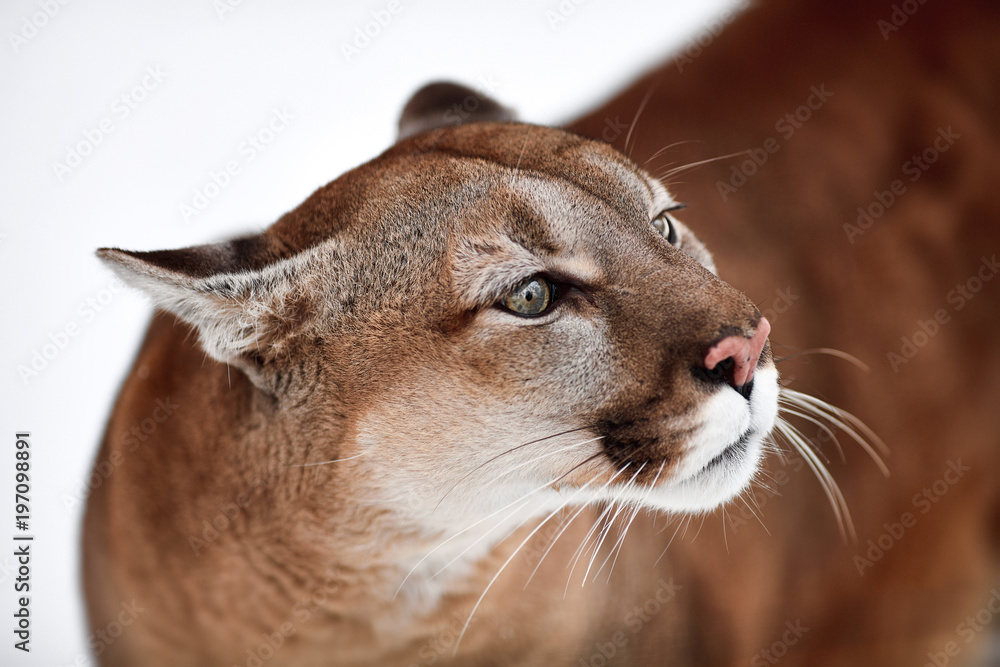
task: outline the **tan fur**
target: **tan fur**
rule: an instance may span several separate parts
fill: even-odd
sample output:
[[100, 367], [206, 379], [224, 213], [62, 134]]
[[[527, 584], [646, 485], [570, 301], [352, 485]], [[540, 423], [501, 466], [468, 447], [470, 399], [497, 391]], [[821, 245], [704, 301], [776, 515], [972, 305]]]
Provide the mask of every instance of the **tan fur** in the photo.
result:
[[[258, 237], [215, 246], [147, 254], [103, 249], [102, 258], [186, 322], [158, 313], [112, 418], [99, 460], [117, 463], [106, 484], [91, 498], [87, 516], [86, 565], [92, 625], [101, 629], [124, 600], [136, 599], [146, 610], [101, 659], [107, 664], [252, 664], [259, 643], [281, 644], [273, 664], [404, 664], [427, 659], [458, 664], [558, 664], [587, 649], [588, 638], [615, 629], [631, 598], [660, 583], [655, 553], [624, 549], [610, 582], [580, 584], [591, 557], [567, 575], [565, 569], [597, 517], [586, 505], [618, 498], [650, 508], [703, 510], [729, 498], [748, 482], [775, 409], [775, 373], [766, 348], [750, 400], [703, 374], [706, 352], [725, 336], [750, 336], [761, 317], [749, 300], [716, 277], [705, 249], [679, 221], [673, 246], [650, 223], [671, 201], [663, 188], [607, 146], [555, 130], [526, 125], [481, 123], [418, 134], [322, 189]], [[550, 275], [564, 293], [552, 311], [536, 319], [520, 318], [495, 306], [522, 277]], [[527, 589], [545, 544], [535, 538], [534, 561], [514, 553], [540, 529], [539, 517], [564, 532]], [[155, 411], [158, 399], [179, 406], [139, 443], [128, 429]], [[598, 566], [616, 549], [612, 538], [592, 556]], [[751, 443], [737, 454], [722, 453], [743, 436]], [[627, 562], [634, 561], [649, 574], [633, 580]]]
[[[741, 286], [771, 320], [783, 379], [860, 416], [891, 448], [888, 479], [847, 440], [843, 457], [817, 426], [800, 422], [803, 431], [830, 459], [829, 468], [845, 495], [856, 525], [857, 542], [844, 541], [833, 528], [827, 500], [800, 461], [769, 458], [772, 491], [754, 490], [766, 531], [740, 502], [730, 507], [725, 520], [707, 521], [697, 540], [670, 547], [680, 578], [691, 585], [674, 609], [685, 621], [691, 649], [676, 656], [678, 665], [768, 665], [761, 652], [781, 640], [787, 623], [799, 620], [810, 630], [776, 664], [817, 666], [934, 664], [981, 665], [984, 643], [997, 641], [998, 618], [978, 632], [968, 623], [1000, 588], [1000, 446], [1000, 348], [997, 344], [1000, 277], [993, 277], [960, 309], [948, 296], [1000, 253], [1000, 95], [1000, 14], [996, 3], [968, 1], [941, 3], [784, 1], [756, 2], [707, 47], [685, 51], [570, 127], [587, 136], [600, 137], [610, 118], [630, 122], [645, 98], [647, 105], [633, 128], [626, 153], [655, 173], [777, 141], [779, 149], [724, 201], [717, 183], [728, 183], [749, 155], [712, 162], [665, 179], [676, 197], [692, 204], [683, 214], [716, 255], [723, 276]], [[898, 179], [907, 190], [852, 243], [845, 229]], [[895, 372], [889, 358], [942, 308], [950, 320]], [[948, 126], [960, 136], [916, 181], [902, 167], [927, 149]], [[908, 511], [917, 522], [879, 558], [859, 576], [857, 562]], [[775, 125], [807, 103], [813, 85], [833, 93], [788, 139]], [[959, 461], [970, 469], [936, 501], [919, 499]], [[868, 372], [832, 356], [805, 351], [833, 347], [867, 364]], [[624, 150], [625, 135], [613, 143]]]
[[[996, 581], [996, 410], [986, 412], [1000, 366], [993, 337], [998, 294], [988, 286], [899, 374], [888, 371], [884, 355], [941, 305], [950, 287], [974, 274], [995, 235], [995, 121], [993, 19], [971, 4], [953, 17], [929, 3], [887, 42], [874, 27], [888, 6], [777, 3], [751, 11], [691, 64], [659, 70], [570, 129], [598, 139], [608, 118], [632, 119], [652, 87], [647, 106], [618, 148], [635, 160], [567, 133], [515, 123], [450, 126], [436, 110], [467, 90], [440, 86], [418, 94], [397, 146], [319, 191], [261, 235], [211, 247], [153, 253], [103, 252], [109, 263], [174, 313], [158, 312], [112, 416], [99, 458], [114, 470], [89, 501], [85, 531], [86, 586], [92, 627], [103, 629], [131, 599], [146, 609], [100, 657], [103, 664], [423, 665], [752, 664], [797, 621], [809, 629], [780, 661], [782, 665], [917, 664], [958, 636], [954, 627], [985, 604]], [[788, 287], [802, 300], [770, 317], [791, 351], [833, 346], [860, 357], [873, 368], [868, 375], [834, 361], [788, 362], [782, 371], [807, 389], [858, 413], [894, 447], [888, 480], [858, 449], [845, 446], [845, 464], [811, 425], [852, 510], [859, 543], [842, 540], [821, 490], [795, 454], [785, 464], [771, 456], [763, 481], [782, 495], [754, 491], [768, 534], [739, 503], [706, 521], [696, 540], [671, 537], [690, 524], [590, 495], [607, 482], [649, 508], [682, 508], [687, 497], [665, 491], [711, 443], [700, 411], [735, 392], [702, 384], [692, 371], [721, 336], [752, 334], [759, 316], [751, 301], [712, 274], [712, 259], [683, 225], [679, 253], [653, 232], [649, 219], [672, 200], [634, 165], [684, 164], [757, 145], [775, 132], [774, 123], [824, 82], [835, 95], [730, 201], [721, 202], [716, 183], [729, 177], [729, 162], [706, 165], [670, 187], [717, 255], [724, 275], [735, 276], [766, 313], [776, 289]], [[965, 132], [960, 143], [855, 245], [847, 242], [841, 225], [949, 120]], [[958, 458], [972, 469], [862, 578], [852, 560]], [[520, 321], [492, 306], [517, 279], [534, 272], [580, 283], [550, 320]], [[158, 410], [158, 399], [178, 406], [150, 432], [136, 429]], [[548, 483], [521, 513], [495, 510]], [[757, 380], [774, 382], [767, 350]], [[486, 119], [503, 120], [507, 111], [491, 102]], [[725, 493], [698, 486], [713, 506]], [[924, 61], [960, 79], [936, 79]], [[961, 653], [971, 661], [984, 634]]]

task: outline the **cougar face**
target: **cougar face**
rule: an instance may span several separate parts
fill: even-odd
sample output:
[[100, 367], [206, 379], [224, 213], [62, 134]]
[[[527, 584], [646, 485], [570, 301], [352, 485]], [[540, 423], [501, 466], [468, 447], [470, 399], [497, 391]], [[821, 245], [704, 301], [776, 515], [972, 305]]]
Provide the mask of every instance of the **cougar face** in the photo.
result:
[[419, 171], [427, 180], [417, 188], [394, 182], [399, 207], [381, 211], [373, 238], [391, 238], [400, 255], [407, 253], [407, 221], [419, 218], [422, 240], [442, 251], [417, 277], [412, 266], [388, 281], [399, 301], [395, 322], [379, 319], [371, 339], [418, 338], [406, 356], [378, 355], [365, 377], [380, 375], [377, 405], [357, 420], [358, 439], [348, 455], [384, 455], [394, 463], [381, 468], [381, 478], [411, 511], [422, 507], [429, 518], [493, 511], [542, 486], [540, 510], [575, 496], [575, 503], [625, 498], [663, 510], [692, 511], [711, 509], [735, 495], [749, 482], [776, 412], [777, 376], [765, 340], [769, 326], [744, 296], [717, 278], [708, 253], [670, 211], [677, 206], [661, 186], [607, 147], [556, 131], [517, 125], [476, 125], [438, 134], [433, 153], [413, 152], [411, 144], [401, 143], [389, 156], [404, 172]]
[[[168, 388], [192, 407], [153, 434], [150, 443], [90, 503], [92, 563], [133, 563], [144, 576], [109, 570], [116, 587], [174, 600], [177, 611], [196, 604], [224, 568], [237, 598], [245, 586], [270, 586], [249, 563], [266, 552], [272, 578], [333, 563], [353, 574], [355, 585], [337, 599], [371, 624], [371, 660], [416, 641], [421, 619], [446, 613], [441, 605], [472, 580], [505, 537], [538, 518], [603, 502], [630, 508], [700, 513], [728, 500], [750, 484], [777, 411], [777, 377], [767, 341], [769, 325], [747, 298], [718, 278], [708, 251], [673, 214], [680, 207], [658, 182], [609, 146], [562, 131], [496, 119], [458, 126], [416, 121], [392, 149], [327, 185], [260, 234], [210, 246], [151, 252], [99, 251], [113, 268], [181, 322], [158, 319], [137, 362], [149, 371], [148, 384], [127, 383], [101, 457], [121, 448], [117, 431], [152, 398], [149, 387]], [[205, 513], [252, 484], [262, 498], [237, 518], [240, 528], [219, 538], [243, 565], [192, 557], [175, 545], [199, 530]], [[237, 636], [277, 609], [241, 608], [245, 619], [183, 620], [198, 631], [223, 623]], [[156, 516], [155, 539], [135, 546], [115, 537], [149, 521]], [[188, 573], [164, 588], [155, 567], [168, 564]], [[179, 617], [163, 610], [163, 623], [180, 623]], [[179, 496], [199, 499], [189, 506], [173, 503]], [[220, 644], [206, 635], [204, 651]]]
[[[248, 270], [262, 259], [242, 257], [191, 281], [174, 308], [198, 327], [206, 349], [222, 360], [243, 365], [263, 388], [281, 376], [289, 393], [297, 386], [318, 387], [305, 396], [311, 415], [321, 416], [347, 408], [352, 437], [311, 448], [322, 460], [352, 457], [383, 488], [369, 492], [433, 523], [497, 509], [539, 486], [540, 510], [574, 495], [579, 502], [627, 498], [662, 510], [709, 510], [739, 492], [750, 480], [776, 412], [777, 378], [766, 341], [768, 326], [748, 299], [715, 276], [710, 257], [694, 235], [670, 213], [678, 207], [661, 185], [605, 145], [555, 130], [526, 125], [486, 123], [438, 130], [430, 150], [426, 139], [403, 141], [380, 158], [322, 190], [253, 243], [258, 247], [302, 247], [288, 258]], [[131, 268], [143, 260], [174, 270], [159, 256], [107, 251], [105, 257]], [[195, 312], [191, 300], [208, 298], [236, 311], [208, 312]], [[315, 368], [313, 378], [288, 369]], [[151, 278], [126, 271], [134, 282]], [[451, 490], [443, 500], [434, 491]]]

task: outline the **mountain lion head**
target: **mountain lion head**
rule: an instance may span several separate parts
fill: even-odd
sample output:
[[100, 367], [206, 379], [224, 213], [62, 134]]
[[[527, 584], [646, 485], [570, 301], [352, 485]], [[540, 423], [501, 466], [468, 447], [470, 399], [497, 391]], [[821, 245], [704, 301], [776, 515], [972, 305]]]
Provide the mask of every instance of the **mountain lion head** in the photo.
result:
[[[149, 585], [169, 569], [175, 578], [158, 593], [165, 599], [202, 596], [213, 567], [247, 584], [260, 573], [240, 565], [280, 523], [284, 541], [305, 564], [307, 550], [354, 573], [382, 568], [363, 580], [367, 598], [380, 598], [372, 643], [406, 642], [409, 614], [427, 616], [449, 596], [449, 582], [475, 576], [475, 565], [511, 529], [566, 508], [608, 502], [671, 512], [705, 512], [734, 497], [752, 481], [777, 412], [778, 378], [767, 341], [769, 326], [748, 298], [718, 277], [708, 251], [678, 217], [681, 206], [659, 182], [610, 146], [563, 131], [514, 122], [500, 106], [477, 96], [481, 112], [462, 124], [447, 123], [447, 110], [470, 91], [437, 84], [421, 91], [404, 112], [400, 141], [382, 155], [332, 181], [259, 235], [172, 251], [136, 252], [104, 248], [99, 255], [130, 283], [146, 292], [172, 324], [154, 328], [138, 361], [152, 377], [127, 380], [101, 456], [123, 448], [120, 433], [165, 391], [183, 407], [116, 471], [90, 504], [88, 558], [103, 584], [91, 584], [91, 617], [100, 617], [100, 598]], [[266, 481], [252, 488], [261, 495], [222, 537], [228, 564], [192, 553], [187, 544], [221, 503], [248, 487], [252, 478]], [[455, 559], [469, 566], [431, 586], [429, 572]], [[252, 611], [218, 613], [222, 624]], [[126, 508], [114, 499], [127, 489], [133, 494]], [[204, 576], [186, 592], [184, 578]]]

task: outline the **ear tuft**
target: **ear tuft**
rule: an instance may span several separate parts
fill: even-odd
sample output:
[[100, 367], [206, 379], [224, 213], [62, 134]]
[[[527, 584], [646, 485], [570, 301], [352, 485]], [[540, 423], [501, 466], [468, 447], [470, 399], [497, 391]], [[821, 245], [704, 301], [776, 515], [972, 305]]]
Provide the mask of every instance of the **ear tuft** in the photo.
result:
[[437, 82], [426, 85], [414, 94], [404, 108], [400, 118], [398, 140], [402, 140], [422, 132], [442, 127], [478, 122], [508, 122], [516, 119], [514, 112], [491, 98], [462, 85], [445, 82]]

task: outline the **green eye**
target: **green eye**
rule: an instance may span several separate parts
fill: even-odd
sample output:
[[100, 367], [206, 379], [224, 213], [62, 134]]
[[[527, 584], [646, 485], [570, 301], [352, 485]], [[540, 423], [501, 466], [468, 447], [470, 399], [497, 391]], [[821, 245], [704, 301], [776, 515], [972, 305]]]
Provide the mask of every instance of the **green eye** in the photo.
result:
[[540, 276], [534, 276], [521, 281], [503, 298], [503, 306], [514, 314], [526, 317], [533, 317], [543, 314], [550, 306], [555, 298], [556, 290], [555, 285], [545, 278]]
[[665, 238], [670, 243], [676, 246], [678, 241], [678, 235], [668, 212], [683, 207], [679, 205], [665, 210], [660, 213], [652, 220], [652, 224], [659, 234]]

